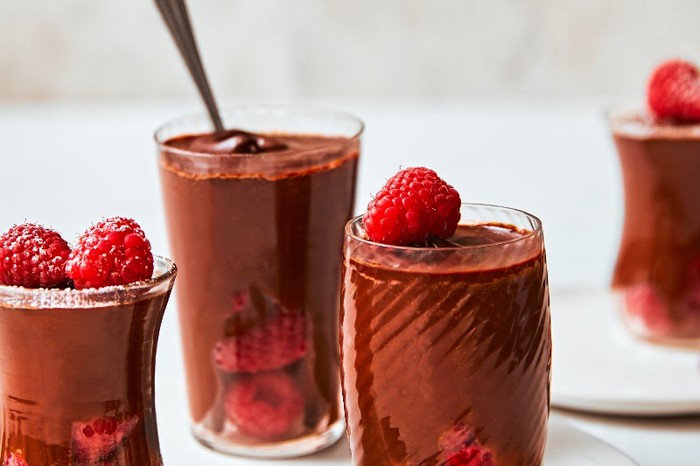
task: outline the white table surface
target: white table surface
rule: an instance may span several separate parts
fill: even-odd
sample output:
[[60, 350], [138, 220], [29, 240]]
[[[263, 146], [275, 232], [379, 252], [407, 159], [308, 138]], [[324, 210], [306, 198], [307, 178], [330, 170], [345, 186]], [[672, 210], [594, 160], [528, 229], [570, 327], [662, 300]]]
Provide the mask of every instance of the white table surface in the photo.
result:
[[[359, 177], [357, 211], [361, 211], [377, 188], [400, 167], [423, 165], [433, 168], [458, 189], [464, 201], [485, 202], [522, 208], [538, 215], [544, 223], [552, 287], [605, 286], [615, 254], [621, 221], [622, 206], [618, 167], [604, 121], [601, 101], [486, 100], [467, 102], [322, 102], [358, 114], [367, 124]], [[37, 221], [60, 230], [70, 241], [93, 222], [107, 216], [124, 215], [137, 219], [148, 234], [157, 253], [168, 254], [156, 166], [152, 131], [166, 119], [200, 109], [195, 101], [186, 103], [0, 104], [0, 232], [22, 221]], [[617, 418], [558, 411], [582, 430], [604, 439], [645, 466], [697, 466], [700, 462], [700, 417], [660, 419]], [[157, 406], [162, 450], [167, 465], [218, 464], [256, 465], [265, 463], [229, 458], [202, 449], [189, 435], [186, 400], [175, 305], [172, 301], [163, 324], [157, 362]], [[348, 447], [342, 442], [330, 450], [304, 459], [300, 464], [344, 464]]]

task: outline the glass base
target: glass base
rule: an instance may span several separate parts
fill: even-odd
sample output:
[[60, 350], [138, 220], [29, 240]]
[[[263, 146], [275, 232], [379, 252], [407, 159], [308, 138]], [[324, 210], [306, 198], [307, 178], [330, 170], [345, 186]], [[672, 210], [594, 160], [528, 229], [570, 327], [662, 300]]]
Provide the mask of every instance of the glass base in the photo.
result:
[[652, 343], [668, 346], [684, 348], [696, 348], [700, 341], [700, 314], [695, 308], [685, 307], [677, 307], [671, 311], [656, 295], [651, 287], [646, 285], [637, 285], [624, 290], [613, 290], [618, 310], [624, 325], [631, 334]]
[[195, 424], [192, 428], [192, 432], [196, 440], [205, 446], [220, 453], [255, 458], [282, 459], [308, 455], [329, 447], [336, 443], [345, 432], [345, 421], [340, 419], [323, 432], [309, 435], [291, 440], [264, 444], [248, 445], [232, 443], [214, 434], [202, 424]]
[[634, 336], [649, 343], [670, 347], [683, 349], [696, 350], [700, 345], [700, 338], [696, 337], [682, 337], [684, 338], [656, 334], [649, 330], [645, 324], [637, 319], [632, 318], [623, 313], [621, 319], [625, 328]]

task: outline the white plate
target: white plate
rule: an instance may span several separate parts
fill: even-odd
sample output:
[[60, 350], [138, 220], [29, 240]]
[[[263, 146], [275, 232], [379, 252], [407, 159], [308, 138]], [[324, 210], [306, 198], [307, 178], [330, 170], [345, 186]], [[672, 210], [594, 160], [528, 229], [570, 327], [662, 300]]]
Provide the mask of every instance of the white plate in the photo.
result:
[[[575, 428], [555, 414], [551, 415], [549, 426], [549, 433], [545, 455], [544, 466], [639, 466], [635, 462], [608, 444]], [[316, 466], [351, 466], [350, 457], [346, 441], [342, 440], [329, 449], [315, 455], [289, 460], [257, 460], [225, 456], [206, 449], [196, 443], [190, 435], [176, 444], [179, 452], [169, 451], [167, 455], [163, 444], [163, 452], [168, 459], [167, 464], [178, 466], [193, 464], [205, 464], [209, 466], [224, 466], [234, 464], [240, 466]]]
[[596, 438], [577, 429], [556, 415], [552, 414], [549, 424], [549, 432], [545, 457], [544, 466], [635, 466], [637, 463], [610, 445]]
[[633, 338], [622, 325], [612, 295], [606, 290], [552, 290], [553, 357], [552, 382], [552, 404], [559, 407], [602, 413], [630, 415], [671, 415], [700, 413], [700, 350], [667, 347]]

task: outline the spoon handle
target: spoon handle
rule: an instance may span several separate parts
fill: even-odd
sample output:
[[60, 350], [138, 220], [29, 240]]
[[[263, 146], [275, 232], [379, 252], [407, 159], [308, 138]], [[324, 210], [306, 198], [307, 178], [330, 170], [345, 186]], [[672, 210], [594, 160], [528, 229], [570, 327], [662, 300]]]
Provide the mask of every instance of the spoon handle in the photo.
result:
[[168, 28], [181, 54], [203, 100], [212, 123], [216, 132], [224, 131], [224, 129], [217, 105], [209, 84], [198, 50], [186, 5], [184, 0], [155, 0], [162, 17]]

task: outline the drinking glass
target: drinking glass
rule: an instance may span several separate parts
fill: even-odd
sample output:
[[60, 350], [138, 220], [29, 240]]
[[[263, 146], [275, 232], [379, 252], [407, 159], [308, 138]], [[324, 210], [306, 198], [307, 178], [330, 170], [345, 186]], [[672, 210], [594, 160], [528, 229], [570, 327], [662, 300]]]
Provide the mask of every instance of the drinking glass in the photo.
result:
[[450, 241], [455, 244], [436, 248], [395, 246], [368, 241], [359, 216], [346, 225], [341, 300], [341, 346], [343, 390], [353, 464], [359, 466], [476, 464], [506, 466], [541, 465], [544, 452], [549, 406], [551, 347], [548, 282], [542, 226], [538, 218], [521, 211], [489, 205], [462, 204], [460, 225]]
[[651, 340], [668, 343], [695, 344], [700, 337], [700, 124], [683, 124], [655, 121], [644, 112], [622, 107], [610, 113], [609, 121], [621, 167], [624, 190], [624, 221], [622, 235], [612, 281], [612, 288], [618, 297], [624, 321], [634, 334]]
[[[362, 124], [357, 118], [337, 112], [304, 108], [255, 106], [232, 108], [221, 113], [226, 127], [247, 132], [243, 137], [266, 141], [274, 150], [255, 153], [222, 153], [216, 149], [237, 141], [231, 133], [205, 136], [209, 123], [204, 115], [181, 118], [166, 124], [156, 132], [165, 209], [173, 255], [180, 269], [177, 297], [194, 436], [202, 443], [220, 452], [259, 457], [290, 457], [309, 453], [335, 443], [344, 430], [340, 393], [338, 350], [338, 316], [343, 227], [352, 215]], [[211, 147], [190, 145], [198, 138], [215, 142]]]
[[168, 259], [155, 257], [153, 278], [142, 282], [94, 289], [32, 289], [0, 285], [0, 408], [2, 412], [2, 437], [0, 459], [4, 464], [36, 466], [60, 464], [83, 466], [94, 465], [125, 466], [162, 466], [156, 422], [154, 399], [154, 377], [156, 348], [161, 321], [176, 275], [176, 265]]

